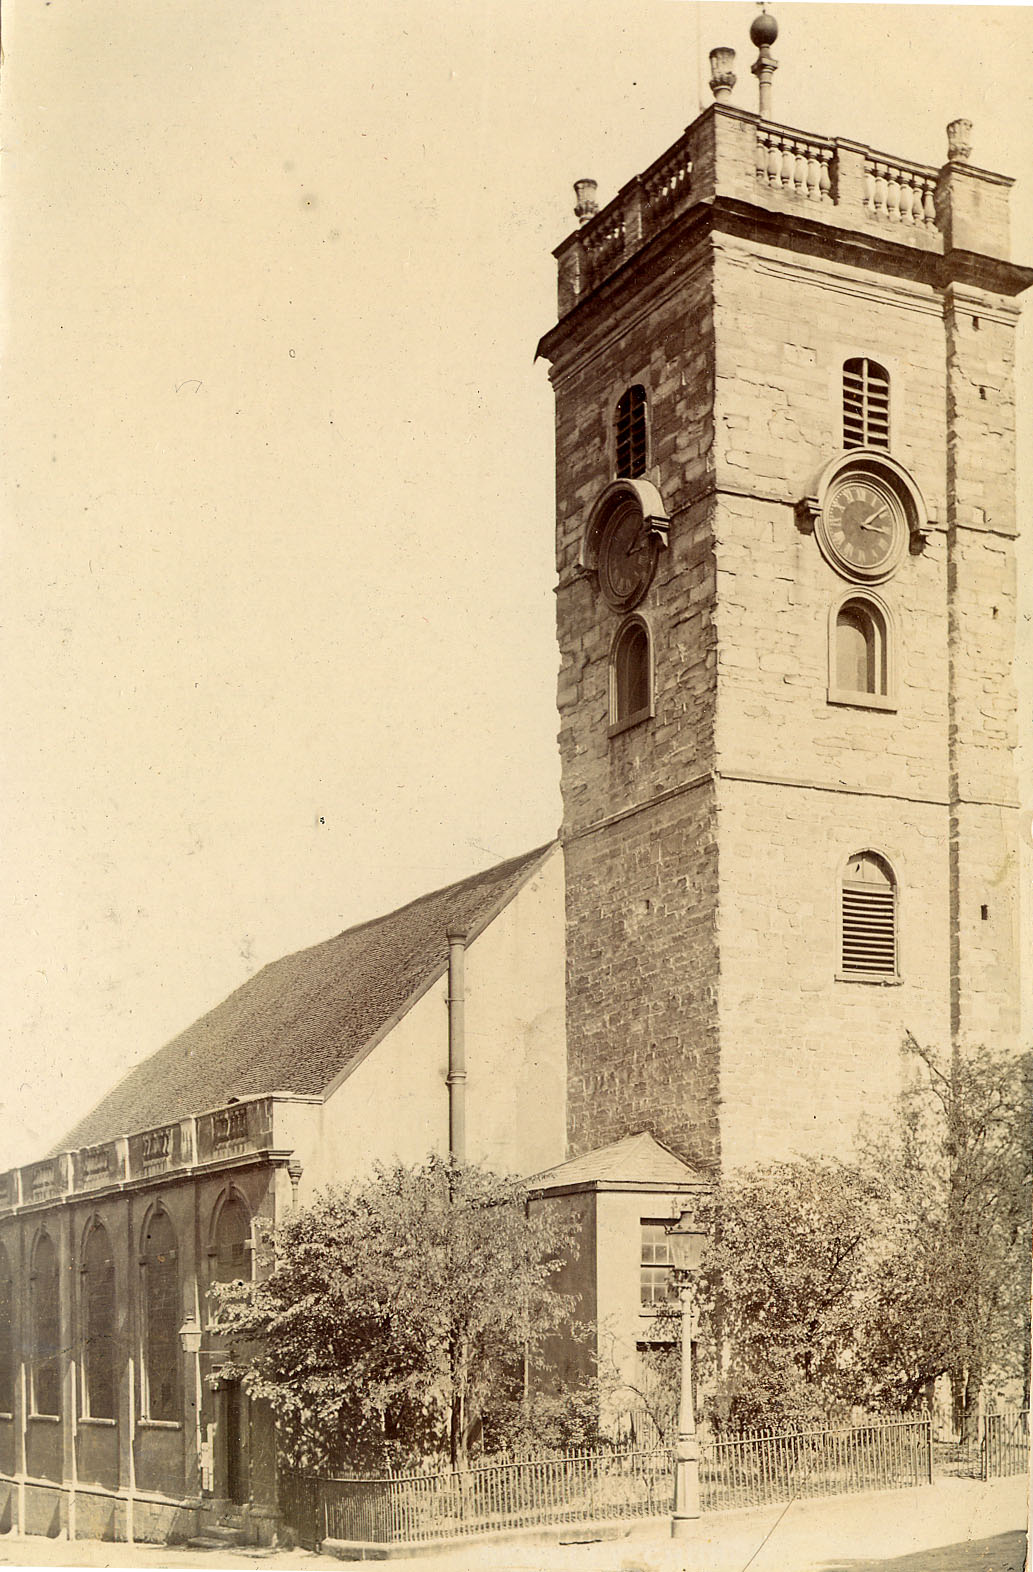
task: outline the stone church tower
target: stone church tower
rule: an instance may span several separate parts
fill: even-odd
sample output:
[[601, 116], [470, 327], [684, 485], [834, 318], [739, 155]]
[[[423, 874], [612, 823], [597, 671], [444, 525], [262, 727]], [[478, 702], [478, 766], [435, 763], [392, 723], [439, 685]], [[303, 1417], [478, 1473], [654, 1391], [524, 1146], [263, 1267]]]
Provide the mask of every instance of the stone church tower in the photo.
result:
[[579, 228], [558, 247], [559, 323], [541, 340], [556, 394], [559, 684], [568, 934], [568, 1139], [573, 1154], [646, 1128], [690, 1162], [729, 1164], [849, 1146], [860, 1115], [884, 1108], [898, 1085], [905, 1032], [930, 1045], [1014, 1039], [1018, 1014], [1015, 704], [1011, 675], [1015, 616], [1013, 350], [1017, 296], [1033, 275], [1009, 261], [1009, 179], [974, 166], [963, 120], [949, 127], [949, 161], [939, 170], [770, 120], [773, 18], [754, 20], [761, 114], [731, 106], [731, 50], [713, 51], [715, 101], [670, 149], [598, 212], [591, 181], [577, 182]]

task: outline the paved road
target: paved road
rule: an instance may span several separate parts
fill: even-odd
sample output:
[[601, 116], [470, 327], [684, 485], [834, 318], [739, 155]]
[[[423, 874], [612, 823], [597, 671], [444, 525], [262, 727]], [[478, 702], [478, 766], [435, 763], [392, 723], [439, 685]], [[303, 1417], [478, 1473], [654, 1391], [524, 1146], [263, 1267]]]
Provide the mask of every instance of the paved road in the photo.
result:
[[1015, 1530], [984, 1539], [940, 1547], [886, 1560], [836, 1560], [822, 1572], [1022, 1572], [1026, 1564], [1027, 1536], [1022, 1530]]
[[[446, 1553], [400, 1559], [389, 1565], [414, 1572], [1022, 1572], [1024, 1561], [1027, 1481], [1019, 1478], [988, 1483], [948, 1478], [922, 1489], [796, 1502], [786, 1506], [718, 1514], [701, 1519], [697, 1542], [671, 1541], [666, 1523], [643, 1523], [616, 1539], [577, 1544], [523, 1542], [471, 1544]], [[0, 1538], [0, 1565], [19, 1566], [203, 1569], [283, 1569], [287, 1572], [322, 1572], [342, 1565], [329, 1557], [301, 1551], [204, 1550], [10, 1537]]]

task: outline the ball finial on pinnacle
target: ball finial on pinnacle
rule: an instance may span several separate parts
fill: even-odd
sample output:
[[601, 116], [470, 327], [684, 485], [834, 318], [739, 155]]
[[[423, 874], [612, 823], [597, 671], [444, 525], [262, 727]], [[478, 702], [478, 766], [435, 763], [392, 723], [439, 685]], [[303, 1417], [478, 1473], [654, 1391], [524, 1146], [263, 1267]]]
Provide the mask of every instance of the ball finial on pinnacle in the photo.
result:
[[778, 36], [778, 25], [776, 19], [764, 10], [754, 18], [750, 28], [750, 40], [759, 48], [773, 44]]

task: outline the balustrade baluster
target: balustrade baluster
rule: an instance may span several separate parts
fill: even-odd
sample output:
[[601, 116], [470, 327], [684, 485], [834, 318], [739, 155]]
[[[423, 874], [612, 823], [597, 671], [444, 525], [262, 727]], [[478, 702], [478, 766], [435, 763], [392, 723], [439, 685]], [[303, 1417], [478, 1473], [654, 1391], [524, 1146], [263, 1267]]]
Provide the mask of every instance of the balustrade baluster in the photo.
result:
[[807, 164], [806, 151], [804, 145], [799, 143], [794, 143], [795, 154], [794, 187], [797, 193], [805, 193], [807, 185]]
[[864, 176], [864, 191], [863, 206], [870, 214], [875, 212], [875, 173], [870, 161], [866, 161]]
[[886, 165], [877, 162], [874, 167], [875, 181], [874, 179], [873, 208], [877, 215], [885, 216], [887, 212], [887, 192]]
[[807, 197], [811, 200], [821, 200], [820, 181], [820, 149], [812, 144], [807, 146], [807, 164], [806, 175]]
[[901, 188], [896, 171], [891, 168], [888, 171], [888, 177], [886, 187], [886, 196], [887, 214], [891, 219], [900, 219], [900, 200]]
[[822, 199], [831, 196], [832, 183], [831, 179], [830, 164], [832, 157], [832, 149], [823, 147], [820, 151], [820, 159], [821, 165], [820, 169], [819, 184], [820, 195]]

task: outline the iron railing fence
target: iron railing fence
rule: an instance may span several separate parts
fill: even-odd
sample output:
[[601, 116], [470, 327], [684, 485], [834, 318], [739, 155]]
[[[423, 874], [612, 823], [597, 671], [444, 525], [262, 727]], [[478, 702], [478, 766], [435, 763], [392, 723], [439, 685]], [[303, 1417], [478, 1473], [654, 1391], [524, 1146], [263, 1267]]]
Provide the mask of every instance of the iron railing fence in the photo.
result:
[[986, 1480], [1025, 1473], [1030, 1466], [1029, 1410], [1005, 1410], [1007, 1411], [985, 1415], [982, 1428], [981, 1447], [982, 1477]]
[[373, 1480], [323, 1480], [327, 1538], [379, 1543], [419, 1543], [440, 1538], [465, 1537], [523, 1528], [609, 1518], [650, 1517], [670, 1509], [671, 1463], [666, 1451], [616, 1451], [599, 1453], [571, 1452], [555, 1456], [477, 1466], [464, 1471]]
[[701, 1507], [705, 1511], [766, 1504], [802, 1497], [825, 1496], [915, 1486], [932, 1482], [931, 1426], [928, 1419], [873, 1422], [840, 1429], [812, 1429], [788, 1431], [752, 1431], [739, 1436], [708, 1442], [702, 1449], [700, 1473]]
[[[316, 1479], [282, 1476], [281, 1505], [286, 1520], [309, 1549], [325, 1538], [370, 1544], [419, 1544], [440, 1539], [465, 1538], [525, 1528], [610, 1519], [648, 1518], [671, 1512], [673, 1505], [673, 1453], [668, 1447], [616, 1448], [597, 1451], [572, 1451], [480, 1464], [461, 1471], [417, 1472], [373, 1478], [343, 1477]], [[729, 1439], [703, 1441], [700, 1462], [701, 1509], [707, 1511], [780, 1502], [799, 1496], [833, 1495], [923, 1484], [931, 1480], [931, 1428], [928, 1420], [900, 1420], [830, 1430], [752, 1432]]]

